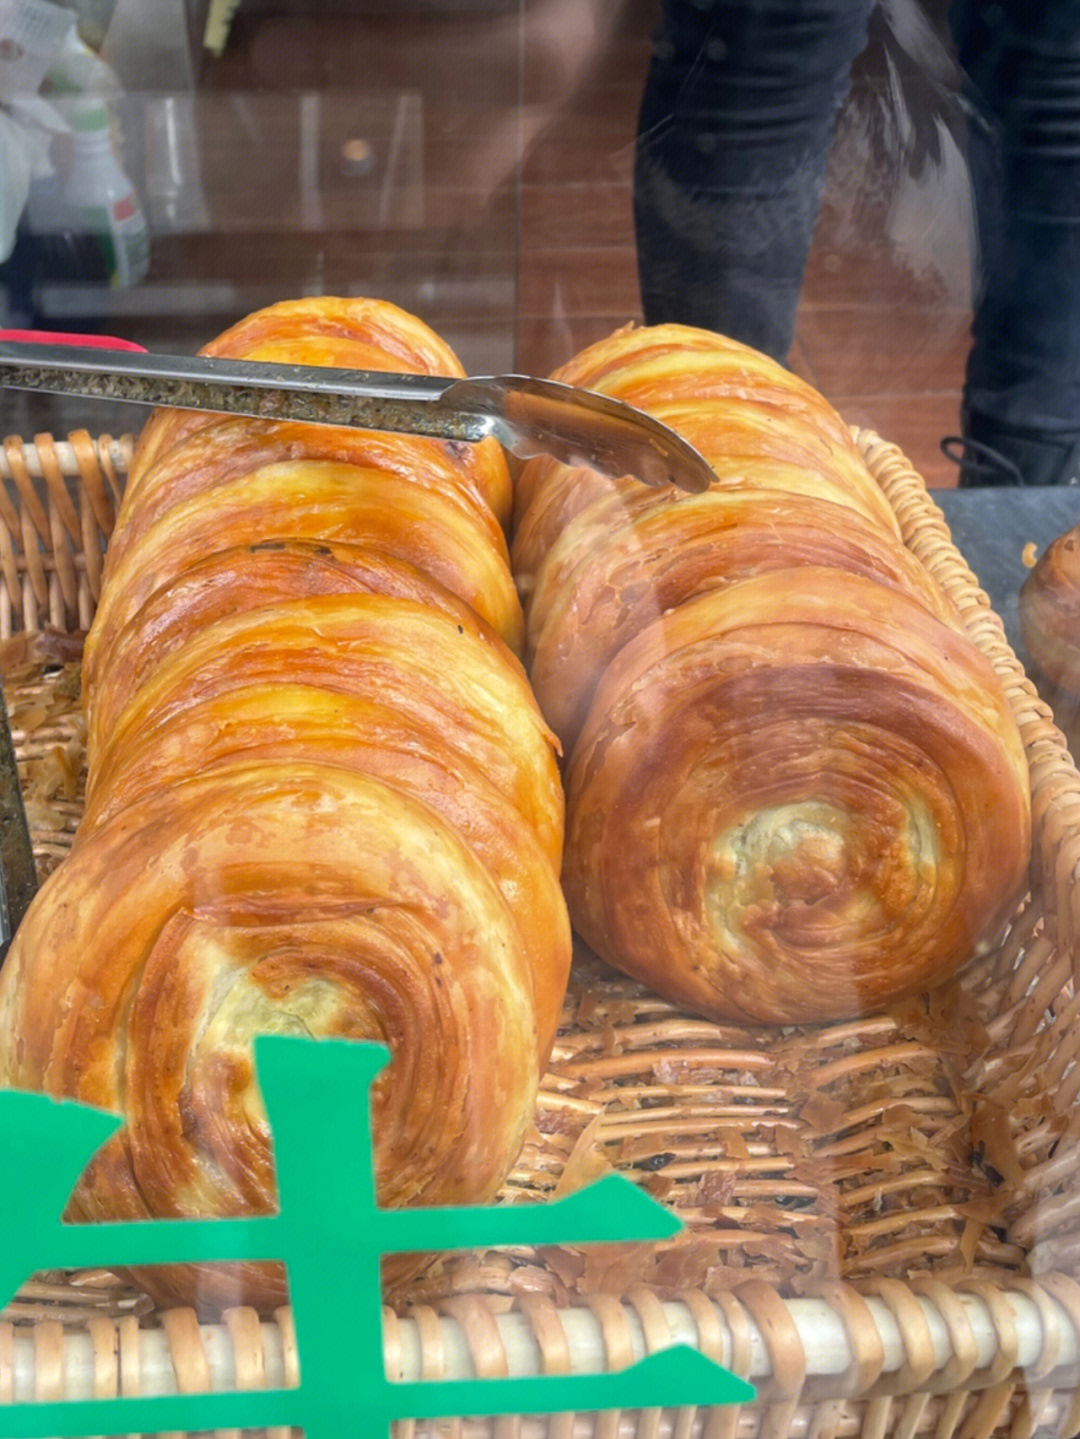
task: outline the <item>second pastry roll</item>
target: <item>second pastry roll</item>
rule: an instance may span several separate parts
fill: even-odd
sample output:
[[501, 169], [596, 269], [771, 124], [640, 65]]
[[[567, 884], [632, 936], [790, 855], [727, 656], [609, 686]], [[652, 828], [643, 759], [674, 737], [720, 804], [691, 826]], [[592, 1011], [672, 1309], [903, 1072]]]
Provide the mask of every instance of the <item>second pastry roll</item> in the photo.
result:
[[1031, 836], [1029, 777], [1020, 735], [996, 673], [929, 572], [902, 543], [898, 519], [839, 416], [810, 386], [766, 357], [707, 331], [663, 325], [619, 331], [572, 358], [554, 376], [629, 401], [670, 424], [703, 450], [717, 477], [709, 492], [692, 496], [540, 460], [529, 461], [519, 484], [511, 555], [526, 614], [526, 658], [540, 702], [567, 751], [568, 832], [563, 877], [574, 926], [601, 956], [679, 1004], [722, 1021], [808, 1023], [859, 1015], [948, 978], [999, 934], [1027, 884]]
[[698, 596], [639, 634], [611, 662], [575, 748], [567, 783], [571, 801], [564, 882], [575, 925], [596, 949], [657, 990], [712, 1017], [759, 1022], [810, 1021], [864, 1013], [952, 974], [1008, 916], [1026, 869], [1030, 839], [1025, 757], [1011, 727], [987, 660], [970, 643], [914, 601], [859, 575], [807, 566], [750, 579]]

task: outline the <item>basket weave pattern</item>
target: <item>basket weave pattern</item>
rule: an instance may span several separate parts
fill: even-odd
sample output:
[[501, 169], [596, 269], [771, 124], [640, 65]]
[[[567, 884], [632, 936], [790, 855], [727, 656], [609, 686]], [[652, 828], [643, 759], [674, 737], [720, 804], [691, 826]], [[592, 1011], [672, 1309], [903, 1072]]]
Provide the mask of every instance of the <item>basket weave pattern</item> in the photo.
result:
[[[425, 1377], [445, 1376], [447, 1332], [462, 1335], [476, 1373], [507, 1373], [507, 1326], [524, 1325], [542, 1370], [560, 1373], [571, 1363], [567, 1315], [588, 1310], [609, 1368], [672, 1341], [673, 1312], [691, 1316], [701, 1348], [760, 1385], [758, 1405], [709, 1415], [607, 1417], [609, 1433], [916, 1434], [1075, 1433], [1080, 1424], [1074, 1339], [1080, 1332], [1080, 1116], [1080, 1016], [1074, 970], [1080, 937], [1080, 777], [1047, 708], [1007, 645], [1001, 623], [950, 539], [943, 518], [901, 453], [864, 432], [856, 439], [900, 520], [905, 540], [957, 603], [969, 632], [995, 664], [1021, 729], [1032, 775], [1035, 833], [1031, 891], [999, 942], [946, 989], [857, 1022], [784, 1031], [721, 1026], [691, 1017], [580, 953], [536, 1120], [503, 1196], [517, 1203], [561, 1195], [615, 1168], [676, 1209], [687, 1228], [666, 1244], [477, 1254], [436, 1265], [386, 1310], [386, 1346], [392, 1373], [406, 1327]], [[67, 851], [81, 808], [81, 725], [76, 690], [78, 635], [90, 622], [131, 443], [84, 434], [4, 441], [0, 506], [0, 658], [41, 876]], [[266, 1383], [268, 1343], [290, 1354], [288, 1314], [261, 1326], [248, 1310], [225, 1316], [222, 1326], [199, 1326], [191, 1315], [147, 1315], [139, 1298], [105, 1275], [54, 1276], [27, 1285], [0, 1324], [0, 1402], [11, 1395], [17, 1343], [42, 1398], [62, 1397], [64, 1343], [84, 1335], [98, 1393], [138, 1392], [139, 1347], [155, 1329], [187, 1388], [207, 1388], [214, 1358], [224, 1352], [238, 1383]], [[847, 1341], [846, 1363], [830, 1375], [814, 1372], [797, 1319], [799, 1302], [826, 1302]], [[1018, 1337], [1015, 1310], [1021, 1300], [1031, 1313], [1036, 1339]], [[884, 1321], [901, 1356], [890, 1360], [880, 1341]], [[978, 1315], [993, 1338], [990, 1355], [979, 1336]], [[508, 1427], [531, 1433], [538, 1421], [516, 1419]], [[575, 1433], [572, 1416], [554, 1424]]]

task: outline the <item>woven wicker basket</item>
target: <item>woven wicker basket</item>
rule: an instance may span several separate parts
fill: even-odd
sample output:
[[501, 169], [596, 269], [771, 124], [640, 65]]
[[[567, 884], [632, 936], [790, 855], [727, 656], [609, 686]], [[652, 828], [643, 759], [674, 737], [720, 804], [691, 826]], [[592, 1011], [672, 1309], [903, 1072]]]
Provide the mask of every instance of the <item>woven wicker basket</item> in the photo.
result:
[[[1080, 1427], [1080, 1008], [1074, 977], [1080, 927], [1080, 777], [1049, 712], [1008, 647], [1000, 621], [950, 540], [943, 518], [903, 455], [871, 434], [856, 438], [899, 517], [905, 539], [957, 602], [972, 636], [994, 662], [1006, 687], [1029, 754], [1036, 820], [1031, 890], [1003, 942], [945, 991], [855, 1023], [786, 1031], [726, 1028], [687, 1016], [581, 954], [533, 1130], [506, 1187], [507, 1200], [547, 1199], [615, 1168], [677, 1210], [687, 1227], [666, 1244], [467, 1255], [438, 1265], [403, 1294], [386, 1296], [385, 1341], [389, 1374], [426, 1379], [616, 1368], [673, 1341], [690, 1342], [758, 1385], [758, 1402], [739, 1408], [491, 1421], [505, 1432], [769, 1436], [1072, 1436]], [[6, 441], [0, 467], [0, 659], [41, 875], [64, 855], [81, 812], [81, 726], [77, 703], [77, 637], [91, 619], [131, 441], [78, 435]], [[0, 1321], [0, 1401], [296, 1383], [296, 1353], [288, 1312], [263, 1321], [244, 1309], [203, 1325], [187, 1310], [160, 1314], [106, 1273], [36, 1275]], [[491, 1426], [456, 1420], [460, 1432]]]

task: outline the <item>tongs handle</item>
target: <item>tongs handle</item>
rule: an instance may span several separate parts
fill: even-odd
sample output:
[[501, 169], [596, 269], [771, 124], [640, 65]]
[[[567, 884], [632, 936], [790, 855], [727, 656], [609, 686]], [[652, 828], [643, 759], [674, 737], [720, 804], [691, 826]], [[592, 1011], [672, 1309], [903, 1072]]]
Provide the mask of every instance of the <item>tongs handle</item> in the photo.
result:
[[0, 329], [0, 341], [18, 343], [49, 344], [147, 353], [146, 347], [131, 341], [117, 337], [89, 334], [19, 329]]
[[[161, 355], [110, 337], [84, 337], [0, 331], [0, 383], [16, 388], [277, 419], [347, 426], [475, 443], [492, 436], [520, 460], [546, 454], [564, 464], [591, 468], [613, 477], [632, 476], [650, 485], [673, 485], [693, 493], [707, 489], [715, 476], [703, 456], [675, 430], [624, 401], [557, 381], [515, 374], [462, 377], [287, 364], [220, 357]], [[111, 361], [97, 358], [101, 349], [117, 352]]]

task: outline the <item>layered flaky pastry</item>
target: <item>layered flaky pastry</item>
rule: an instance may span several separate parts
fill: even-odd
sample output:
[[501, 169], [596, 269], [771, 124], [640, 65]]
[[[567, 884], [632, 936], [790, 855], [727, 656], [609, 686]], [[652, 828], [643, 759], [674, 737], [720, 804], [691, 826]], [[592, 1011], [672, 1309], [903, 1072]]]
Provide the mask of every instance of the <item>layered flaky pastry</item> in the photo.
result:
[[[139, 780], [141, 753], [153, 753], [163, 726], [182, 734], [184, 719], [209, 699], [236, 693], [236, 721], [249, 722], [244, 696], [266, 684], [287, 691], [303, 684], [319, 695], [379, 701], [432, 733], [432, 743], [456, 743], [504, 790], [506, 801], [520, 811], [540, 840], [549, 863], [559, 863], [562, 840], [561, 792], [549, 731], [532, 696], [522, 666], [464, 605], [444, 612], [415, 600], [376, 594], [346, 593], [269, 603], [206, 623], [169, 654], [117, 713], [108, 732], [99, 734], [90, 715], [88, 743], [96, 759], [87, 781], [87, 824], [104, 795], [115, 809]], [[350, 715], [342, 707], [334, 719], [346, 738], [353, 739]], [[187, 767], [200, 773], [208, 757], [192, 754]], [[253, 724], [261, 714], [261, 705], [250, 717]], [[241, 742], [255, 738], [240, 731]], [[283, 748], [293, 738], [283, 733]]]
[[[900, 530], [890, 506], [866, 468], [850, 434], [832, 407], [810, 386], [773, 361], [750, 348], [707, 331], [675, 324], [622, 330], [582, 351], [554, 372], [555, 379], [624, 400], [664, 421], [693, 443], [714, 470], [717, 486], [731, 489], [770, 488], [847, 505], [898, 538]], [[587, 470], [571, 469], [545, 456], [527, 464], [515, 490], [514, 573], [529, 576], [574, 514], [605, 493], [622, 492], [625, 486]]]
[[614, 657], [636, 634], [695, 595], [763, 572], [822, 562], [873, 577], [883, 584], [917, 596], [945, 623], [958, 629], [960, 622], [951, 603], [911, 552], [855, 510], [826, 499], [808, 505], [804, 497], [768, 488], [727, 490], [719, 486], [697, 496], [640, 487], [607, 495], [579, 511], [553, 543], [533, 576], [525, 577], [529, 616], [528, 649], [531, 680], [546, 717], [569, 749], [588, 711], [594, 688]]
[[773, 1023], [864, 1014], [954, 972], [1009, 915], [1026, 872], [1030, 843], [1026, 759], [988, 662], [969, 641], [909, 597], [863, 576], [824, 567], [777, 570], [696, 596], [650, 626], [620, 651], [605, 674], [573, 754], [564, 883], [575, 924], [597, 951], [668, 996], [712, 1016]]
[[[558, 878], [565, 820], [555, 737], [542, 717], [517, 654], [523, 624], [502, 524], [510, 501], [506, 463], [492, 442], [474, 446], [173, 412], [149, 420], [124, 497], [83, 662], [89, 761], [86, 812], [70, 854], [38, 892], [0, 976], [0, 1080], [118, 1111], [126, 1124], [83, 1176], [71, 1208], [79, 1220], [268, 1213], [276, 1204], [271, 1142], [251, 1060], [255, 1035], [276, 1032], [379, 1040], [392, 1052], [373, 1099], [378, 1196], [383, 1205], [477, 1203], [493, 1198], [518, 1154], [556, 1027], [569, 971], [571, 930]], [[379, 302], [318, 299], [275, 306], [235, 326], [209, 351], [306, 363], [461, 373], [453, 353], [416, 319]], [[212, 1311], [243, 1301], [265, 1311], [287, 1298], [286, 1275], [268, 1264], [149, 1269], [137, 1277], [157, 1300]]]
[[[462, 606], [456, 596], [420, 569], [373, 546], [352, 542], [290, 539], [273, 539], [211, 551], [154, 592], [125, 623], [104, 640], [96, 632], [95, 663], [110, 675], [107, 688], [95, 691], [93, 714], [95, 729], [109, 735], [123, 706], [158, 667], [194, 633], [213, 621], [291, 599], [330, 594], [377, 593], [412, 599], [459, 616]], [[84, 683], [89, 686], [89, 662], [84, 655]]]
[[[75, 1194], [73, 1218], [92, 1219], [244, 1214], [271, 1210], [275, 1192], [270, 1139], [252, 1067], [251, 1039], [268, 1032], [366, 1038], [391, 1045], [394, 1061], [372, 1095], [377, 1181], [383, 1204], [472, 1202], [493, 1196], [516, 1154], [534, 1103], [539, 1061], [533, 978], [513, 911], [466, 838], [425, 802], [356, 768], [297, 760], [287, 751], [163, 785], [94, 827], [44, 886], [9, 956], [0, 993], [5, 1084], [76, 1098], [124, 1114], [126, 1127], [95, 1159]], [[243, 1299], [265, 1309], [286, 1301], [285, 1278], [276, 1267], [154, 1268], [140, 1280], [161, 1301], [217, 1310]]]
[[526, 662], [543, 709], [567, 749], [568, 826], [563, 879], [574, 926], [602, 957], [666, 996], [712, 1018], [745, 1022], [812, 1022], [862, 1014], [949, 977], [1002, 928], [1026, 884], [1031, 830], [1028, 772], [1016, 725], [995, 673], [928, 572], [902, 544], [897, 520], [842, 421], [820, 395], [773, 361], [709, 332], [670, 325], [620, 331], [563, 365], [556, 377], [627, 400], [671, 424], [704, 451], [718, 477], [708, 493], [692, 497], [537, 460], [526, 465], [518, 491], [511, 556], [526, 609]]
[[[148, 479], [119, 517], [116, 551], [107, 557], [106, 580], [86, 646], [86, 679], [90, 705], [98, 679], [98, 652], [160, 590], [162, 580], [198, 564], [226, 540], [234, 547], [297, 540], [350, 543], [391, 555], [427, 573], [469, 604], [517, 650], [521, 642], [522, 622], [501, 531], [475, 507], [465, 505], [431, 468], [414, 475], [352, 462], [347, 439], [340, 459], [312, 458], [278, 460], [275, 434], [262, 455], [247, 426], [239, 433], [228, 421], [214, 432], [215, 450], [228, 452], [230, 434], [235, 437], [244, 463], [237, 468], [232, 458], [207, 469], [201, 452], [209, 432], [202, 429], [162, 459], [163, 469], [192, 464], [203, 481], [196, 493], [176, 495], [147, 517], [153, 481]], [[323, 436], [312, 448], [320, 451], [327, 441]], [[128, 529], [137, 530], [128, 544]]]

